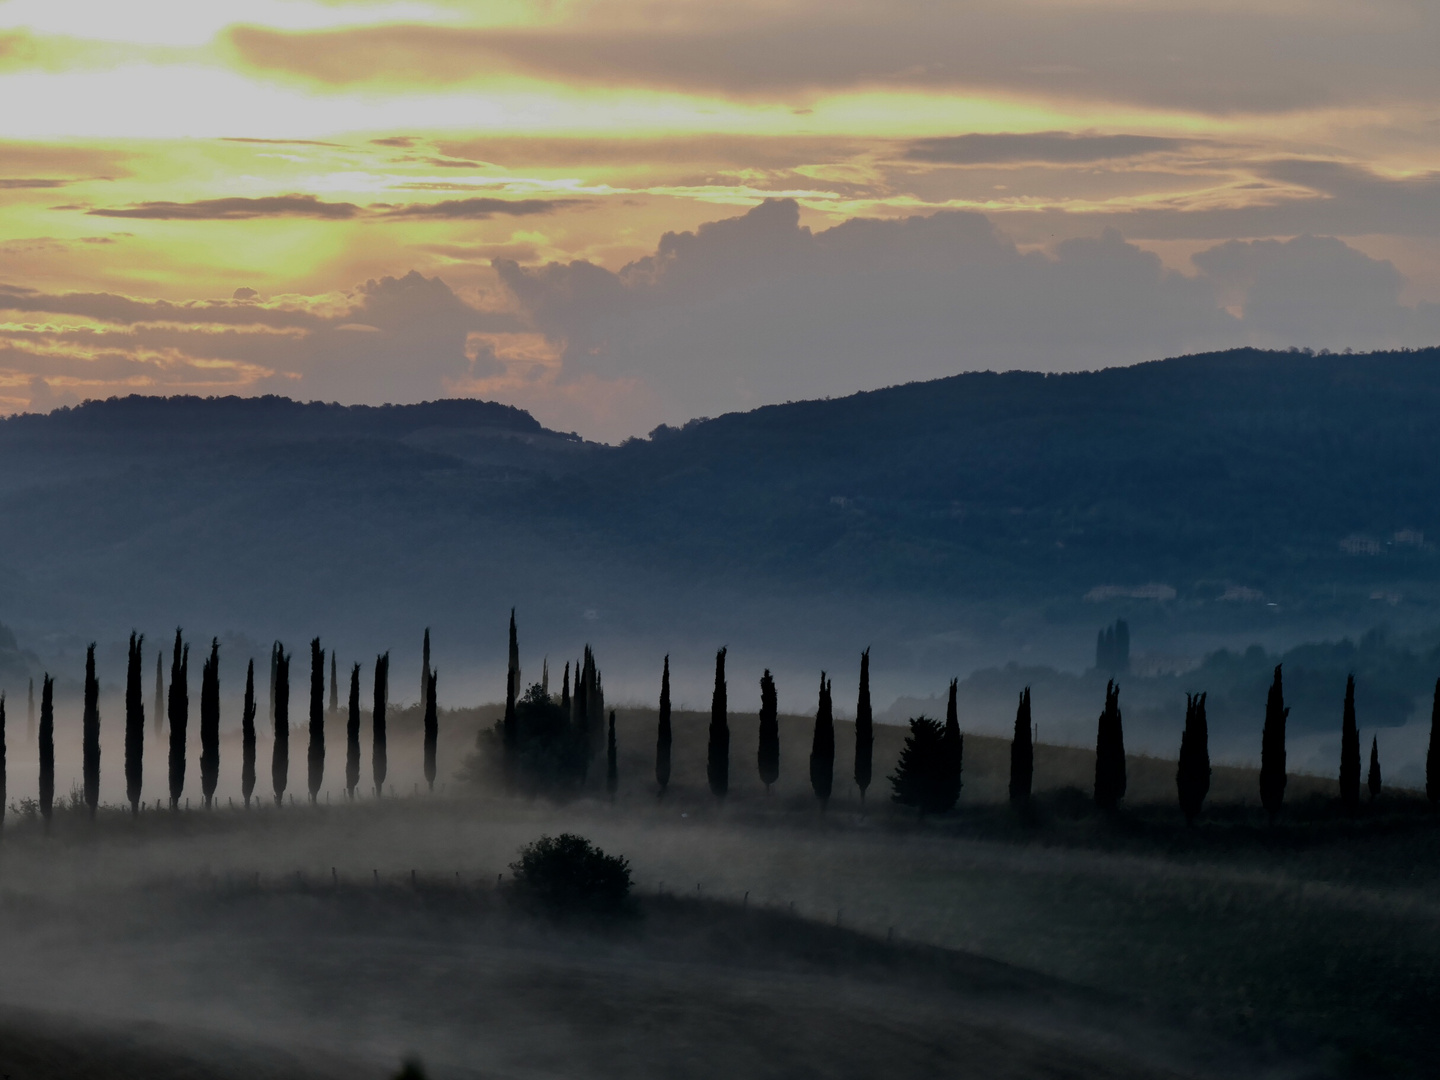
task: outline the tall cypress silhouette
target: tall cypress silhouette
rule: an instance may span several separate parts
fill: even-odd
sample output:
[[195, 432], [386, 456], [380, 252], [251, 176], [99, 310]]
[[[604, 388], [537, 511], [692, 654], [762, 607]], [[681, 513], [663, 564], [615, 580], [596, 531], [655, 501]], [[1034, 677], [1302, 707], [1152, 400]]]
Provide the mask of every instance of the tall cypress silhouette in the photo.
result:
[[548, 654], [542, 661], [542, 672], [540, 684], [542, 691], [542, 695], [548, 699], [549, 696]]
[[1111, 680], [1107, 683], [1105, 706], [1097, 725], [1094, 795], [1096, 806], [1103, 810], [1115, 810], [1123, 798], [1127, 787], [1126, 764], [1121, 713], [1118, 702], [1120, 688]]
[[958, 707], [957, 703], [958, 679], [952, 678], [949, 688], [947, 704], [947, 715], [942, 740], [941, 779], [945, 805], [944, 809], [948, 811], [957, 803], [962, 787], [963, 761], [963, 737], [958, 724]]
[[7, 794], [7, 770], [6, 723], [5, 694], [0, 691], [0, 827], [3, 825]]
[[613, 710], [609, 714], [608, 723], [607, 750], [606, 790], [613, 802], [618, 786], [618, 772], [617, 749], [615, 723], [617, 719]]
[[1201, 811], [1211, 780], [1211, 769], [1208, 751], [1208, 725], [1206, 715], [1206, 694], [1187, 694], [1185, 723], [1182, 735], [1176, 774], [1179, 804], [1188, 824], [1192, 824]]
[[98, 707], [99, 690], [95, 670], [94, 650], [96, 645], [92, 643], [87, 647], [82, 728], [82, 770], [84, 799], [92, 821], [95, 816], [98, 803], [100, 772], [100, 717]]
[[219, 732], [220, 716], [218, 658], [218, 638], [212, 638], [212, 651], [202, 666], [202, 681], [200, 705], [200, 737], [201, 751], [199, 761], [203, 796], [206, 809], [212, 809], [214, 793], [218, 784], [220, 759]]
[[248, 661], [242, 713], [242, 763], [241, 776], [242, 796], [245, 808], [249, 809], [256, 782], [256, 740], [255, 719], [257, 708], [254, 690], [254, 663], [253, 658]]
[[833, 711], [830, 683], [822, 670], [816, 718], [812, 738], [812, 746], [809, 763], [812, 790], [824, 809], [832, 793], [835, 750]]
[[143, 780], [143, 756], [145, 732], [142, 657], [143, 636], [132, 631], [129, 639], [125, 703], [124, 767], [126, 784], [126, 795], [132, 809], [132, 815], [137, 815]]
[[347, 728], [346, 785], [347, 797], [353, 801], [360, 777], [360, 663], [355, 663], [352, 668], [349, 688]]
[[712, 793], [719, 798], [728, 794], [729, 746], [728, 712], [724, 666], [727, 649], [723, 647], [717, 652], [715, 676], [707, 752], [707, 778]]
[[760, 777], [768, 794], [772, 785], [778, 779], [779, 771], [778, 698], [775, 684], [770, 671], [766, 668], [760, 680], [761, 704], [759, 719], [757, 762]]
[[388, 671], [389, 651], [377, 656], [373, 687], [372, 726], [372, 772], [377, 799], [382, 795], [388, 767], [387, 753], [386, 711], [388, 696]]
[[1289, 709], [1284, 705], [1281, 664], [1274, 668], [1273, 682], [1268, 694], [1262, 735], [1261, 764], [1259, 783], [1262, 804], [1272, 821], [1280, 811], [1287, 782], [1285, 732]]
[[166, 703], [163, 673], [163, 646], [156, 651], [156, 670], [154, 700], [154, 735], [157, 741], [163, 736], [166, 713]]
[[1427, 797], [1432, 804], [1440, 801], [1440, 679], [1437, 680], [1432, 701], [1432, 713], [1426, 759], [1425, 786]]
[[29, 745], [35, 741], [35, 725], [36, 717], [33, 676], [28, 681], [26, 744]]
[[278, 677], [279, 658], [284, 648], [278, 640], [273, 642], [270, 655], [270, 673], [268, 714], [272, 724], [272, 736], [276, 728], [276, 700]]
[[671, 774], [672, 731], [671, 724], [670, 675], [667, 653], [664, 659], [659, 704], [656, 751], [656, 779], [661, 797], [666, 793]]
[[283, 645], [277, 641], [272, 652], [274, 670], [273, 707], [274, 739], [272, 751], [272, 787], [277, 807], [283, 806], [283, 799], [288, 783], [289, 751], [289, 675], [290, 657], [284, 651]]
[[597, 754], [605, 738], [605, 721], [606, 715], [602, 676], [600, 669], [593, 664], [593, 651], [592, 653], [592, 677], [589, 691], [587, 693], [587, 716], [592, 718], [592, 731], [595, 742], [592, 747], [592, 754]]
[[[426, 703], [426, 695], [428, 691], [431, 668], [431, 655], [430, 630], [427, 626], [424, 631], [422, 649], [422, 668], [420, 690], [420, 703], [422, 707], [422, 714]], [[512, 610], [512, 631], [513, 629], [513, 608]]]
[[872, 780], [873, 764], [873, 718], [870, 695], [869, 678], [869, 647], [862, 653], [855, 725], [854, 780], [859, 790], [861, 802], [864, 802], [867, 790]]
[[570, 683], [570, 663], [567, 661], [565, 665], [560, 706], [565, 713], [568, 721], [571, 702]]
[[53, 810], [54, 786], [54, 729], [53, 680], [46, 672], [42, 679], [42, 691], [38, 738], [38, 761], [39, 769], [38, 792], [40, 810], [45, 822], [45, 827], [48, 832]]
[[518, 747], [518, 733], [516, 713], [516, 703], [519, 695], [518, 642], [514, 609], [512, 608], [510, 615], [505, 706], [502, 724], [502, 742], [507, 759], [513, 759]]
[[1365, 785], [1369, 790], [1369, 801], [1373, 802], [1380, 797], [1380, 739], [1376, 736], [1370, 736], [1369, 741], [1369, 775], [1365, 780]]
[[1361, 768], [1360, 745], [1354, 702], [1354, 677], [1352, 673], [1347, 679], [1342, 717], [1342, 735], [1339, 786], [1341, 800], [1346, 810], [1353, 814], [1358, 811], [1360, 798]]
[[325, 685], [324, 654], [318, 637], [311, 640], [311, 671], [309, 713], [309, 737], [307, 755], [307, 774], [309, 799], [312, 805], [316, 803], [323, 780], [325, 752], [324, 713], [324, 693]]
[[438, 672], [432, 670], [427, 679], [425, 702], [423, 743], [424, 763], [424, 774], [428, 788], [432, 793], [436, 774], [436, 753], [438, 738], [438, 725], [436, 691]]
[[1020, 693], [1010, 751], [1009, 797], [1012, 804], [1023, 805], [1028, 804], [1032, 792], [1034, 752], [1031, 715], [1031, 692], [1028, 686]]
[[169, 792], [171, 809], [178, 810], [184, 785], [186, 739], [188, 723], [188, 645], [182, 642], [181, 630], [177, 627], [172, 663], [168, 702], [168, 714], [170, 730], [168, 765]]
[[329, 710], [331, 716], [339, 712], [338, 693], [337, 659], [333, 648], [330, 654]]

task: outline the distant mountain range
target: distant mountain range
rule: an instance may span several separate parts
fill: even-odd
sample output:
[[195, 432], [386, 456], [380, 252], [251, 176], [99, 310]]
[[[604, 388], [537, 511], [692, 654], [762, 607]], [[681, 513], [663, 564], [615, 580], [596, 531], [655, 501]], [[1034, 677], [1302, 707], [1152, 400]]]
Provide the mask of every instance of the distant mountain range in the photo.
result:
[[901, 671], [962, 671], [1009, 657], [1084, 666], [1098, 626], [1123, 613], [1133, 625], [1137, 652], [1196, 654], [1211, 645], [1257, 638], [1280, 644], [1387, 623], [1413, 628], [1440, 622], [1440, 350], [1363, 355], [1233, 351], [1080, 374], [979, 373], [696, 421], [611, 448], [545, 429], [520, 409], [464, 399], [379, 408], [297, 403], [286, 399], [123, 398], [0, 421], [0, 618], [43, 654], [141, 629], [187, 628], [257, 641], [322, 633], [356, 654], [415, 639], [426, 624], [451, 643], [450, 669], [502, 664], [503, 619], [513, 604], [535, 649], [572, 651], [586, 639], [650, 665], [650, 651], [729, 645], [759, 662], [802, 671], [873, 643]]

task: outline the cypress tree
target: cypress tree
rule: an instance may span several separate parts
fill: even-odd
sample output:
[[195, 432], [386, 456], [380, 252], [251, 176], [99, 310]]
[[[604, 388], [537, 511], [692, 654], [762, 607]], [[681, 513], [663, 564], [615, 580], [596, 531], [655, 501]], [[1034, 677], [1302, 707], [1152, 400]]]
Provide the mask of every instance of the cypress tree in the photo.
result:
[[516, 703], [519, 695], [518, 684], [519, 678], [518, 643], [514, 607], [510, 613], [505, 710], [502, 725], [502, 740], [507, 759], [513, 759], [517, 750], [518, 738], [516, 715]]
[[773, 783], [779, 778], [778, 696], [771, 672], [767, 668], [760, 679], [761, 702], [757, 759], [760, 777], [768, 794]]
[[862, 653], [855, 725], [854, 781], [859, 789], [862, 804], [872, 779], [873, 761], [873, 719], [869, 683], [869, 647]]
[[835, 748], [833, 714], [830, 684], [822, 670], [820, 682], [819, 696], [810, 757], [810, 779], [815, 796], [820, 800], [823, 809], [827, 807], [832, 790]]
[[[428, 692], [431, 664], [430, 629], [426, 627], [424, 633], [422, 649], [422, 667], [420, 693], [420, 702], [422, 706], [422, 712], [426, 702], [426, 696]], [[513, 608], [512, 610], [512, 639], [513, 635]]]
[[1107, 684], [1105, 706], [1097, 724], [1097, 733], [1094, 796], [1096, 806], [1103, 810], [1115, 810], [1124, 796], [1127, 784], [1122, 719], [1118, 702], [1119, 688], [1111, 679]]
[[169, 789], [171, 810], [178, 810], [183, 791], [185, 772], [185, 752], [188, 721], [188, 645], [182, 642], [181, 630], [177, 628], [172, 664], [168, 703], [170, 734], [168, 769]]
[[377, 657], [374, 678], [372, 716], [372, 769], [377, 799], [381, 797], [387, 773], [387, 751], [386, 710], [388, 695], [388, 669], [389, 651]]
[[618, 786], [618, 770], [616, 732], [615, 726], [616, 722], [616, 713], [612, 710], [609, 714], [608, 721], [607, 749], [606, 790], [613, 802]]
[[[1380, 741], [1379, 737], [1372, 736], [1369, 740], [1369, 775], [1367, 779], [1367, 785], [1369, 789], [1369, 801], [1373, 802], [1380, 797]], [[0, 723], [3, 723], [4, 717], [0, 717]]]
[[132, 815], [138, 815], [139, 800], [142, 792], [145, 721], [143, 708], [142, 661], [143, 636], [131, 631], [128, 650], [125, 707], [126, 712], [125, 731], [125, 754], [124, 765], [127, 798], [132, 808]]
[[199, 760], [202, 784], [202, 793], [206, 809], [212, 809], [214, 793], [218, 784], [220, 757], [219, 735], [220, 713], [220, 691], [218, 669], [218, 639], [212, 637], [212, 651], [202, 667], [202, 683], [200, 707], [200, 732], [201, 752]]
[[29, 677], [28, 684], [27, 719], [26, 740], [27, 745], [34, 742], [35, 736], [35, 718], [36, 720], [33, 677]]
[[156, 671], [154, 701], [154, 735], [158, 742], [164, 732], [164, 722], [166, 714], [166, 704], [163, 671], [163, 647], [156, 652]]
[[1353, 814], [1358, 811], [1360, 795], [1360, 744], [1354, 704], [1354, 677], [1352, 673], [1347, 679], [1342, 718], [1342, 738], [1339, 783], [1341, 801], [1347, 811]]
[[100, 717], [98, 707], [98, 681], [96, 677], [94, 656], [95, 644], [91, 643], [87, 648], [82, 727], [82, 770], [84, 799], [92, 821], [95, 816], [98, 803], [100, 772]]
[[[565, 666], [562, 687], [562, 693], [560, 705], [568, 720], [571, 703], [570, 684], [570, 663], [567, 661]], [[667, 657], [667, 668], [668, 666], [668, 655]]]
[[542, 674], [541, 681], [542, 695], [548, 699], [549, 695], [548, 654], [542, 661]]
[[596, 743], [596, 751], [598, 752], [600, 742], [605, 738], [605, 721], [606, 713], [601, 670], [592, 664], [593, 677], [587, 699], [587, 715], [594, 718], [593, 730]]
[[664, 659], [659, 704], [656, 751], [656, 779], [661, 797], [666, 793], [671, 773], [671, 756], [672, 740], [670, 686], [670, 677], [667, 653]]
[[252, 795], [256, 784], [256, 742], [255, 719], [257, 708], [254, 690], [254, 663], [253, 658], [248, 661], [244, 698], [242, 710], [242, 765], [241, 776], [242, 792], [245, 808], [249, 809]]
[[283, 650], [282, 644], [278, 641], [273, 642], [270, 657], [269, 711], [272, 724], [272, 736], [276, 729], [276, 701], [278, 677], [279, 657]]
[[438, 725], [436, 691], [438, 672], [433, 670], [428, 676], [425, 699], [423, 746], [424, 758], [424, 775], [429, 789], [432, 793], [436, 772], [436, 754], [438, 738]]
[[941, 790], [942, 812], [946, 812], [956, 805], [962, 788], [963, 755], [963, 735], [959, 730], [957, 699], [958, 679], [952, 679], [949, 689], [946, 720], [942, 738]]
[[1273, 822], [1281, 808], [1287, 781], [1286, 764], [1285, 729], [1289, 708], [1284, 705], [1281, 664], [1274, 668], [1273, 682], [1268, 694], [1262, 735], [1261, 766], [1259, 780], [1262, 804]]
[[282, 644], [277, 641], [272, 651], [274, 673], [273, 696], [274, 739], [272, 753], [272, 787], [277, 807], [283, 806], [283, 801], [288, 782], [290, 725], [289, 720], [289, 667], [291, 657], [286, 654]]
[[54, 731], [53, 680], [46, 672], [42, 679], [42, 691], [39, 726], [38, 764], [39, 768], [38, 794], [40, 810], [48, 833], [53, 810], [54, 786]]
[[715, 676], [707, 753], [707, 778], [712, 794], [722, 798], [728, 793], [729, 742], [728, 715], [724, 663], [727, 649], [722, 647], [717, 653]]
[[347, 797], [353, 801], [359, 780], [360, 770], [360, 663], [355, 663], [352, 668], [349, 688], [347, 732], [346, 783]]
[[0, 826], [3, 826], [7, 792], [6, 758], [7, 754], [5, 727], [6, 723], [5, 700], [5, 694], [0, 691]]
[[1028, 685], [1020, 694], [1010, 752], [1010, 766], [1009, 797], [1012, 804], [1021, 805], [1028, 804], [1032, 793], [1034, 751], [1032, 733], [1031, 708], [1031, 693]]
[[1211, 769], [1208, 751], [1208, 727], [1206, 713], [1206, 693], [1195, 695], [1187, 694], [1186, 713], [1177, 768], [1177, 785], [1179, 804], [1188, 824], [1192, 824], [1201, 811], [1211, 781]]
[[324, 654], [318, 637], [311, 641], [311, 678], [309, 712], [309, 740], [307, 754], [307, 774], [309, 799], [312, 805], [316, 804], [323, 779], [325, 751], [324, 722], [324, 695], [325, 685]]
[[1440, 679], [1437, 680], [1432, 701], [1432, 713], [1426, 759], [1426, 796], [1432, 804], [1440, 801]]
[[339, 707], [338, 700], [337, 658], [333, 649], [330, 655], [330, 681], [329, 712], [332, 716], [338, 714]]

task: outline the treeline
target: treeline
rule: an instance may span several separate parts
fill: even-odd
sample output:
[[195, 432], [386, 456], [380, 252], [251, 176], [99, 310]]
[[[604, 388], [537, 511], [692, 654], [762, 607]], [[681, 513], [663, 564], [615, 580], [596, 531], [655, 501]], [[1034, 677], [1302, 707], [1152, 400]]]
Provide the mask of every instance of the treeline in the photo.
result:
[[[190, 801], [185, 798], [191, 703], [189, 669], [190, 645], [177, 627], [171, 655], [168, 688], [163, 675], [164, 649], [157, 654], [154, 738], [158, 744], [163, 738], [167, 720], [166, 781], [169, 809], [178, 811]], [[143, 682], [143, 635], [132, 632], [129, 639], [124, 702], [124, 761], [125, 798], [133, 815], [141, 812], [146, 762], [146, 724]], [[198, 721], [200, 797], [206, 810], [213, 807], [221, 769], [220, 645], [214, 638], [201, 667]], [[291, 653], [277, 640], [270, 651], [269, 700], [273, 734], [270, 776], [275, 805], [283, 806], [290, 779]], [[325, 653], [318, 637], [311, 641], [305, 781], [310, 804], [316, 803], [323, 788], [326, 768]], [[82, 722], [82, 800], [92, 819], [99, 805], [101, 770], [99, 685], [95, 670], [95, 643], [86, 650]], [[38, 740], [38, 809], [48, 828], [55, 805], [55, 734], [54, 679], [47, 671], [42, 678]], [[389, 652], [376, 656], [372, 700], [371, 760], [375, 796], [382, 796], [387, 774], [387, 725]], [[247, 662], [241, 720], [241, 796], [247, 810], [256, 796], [257, 766], [255, 663]], [[429, 666], [429, 633], [426, 629], [422, 684], [424, 776], [431, 791], [437, 774], [438, 716], [436, 699], [438, 676]], [[361, 776], [361, 734], [360, 665], [356, 663], [350, 673], [344, 774], [346, 798], [355, 799]], [[6, 781], [5, 697], [0, 693], [0, 820], [4, 814]], [[338, 713], [338, 671], [333, 652], [330, 657], [330, 714]]]

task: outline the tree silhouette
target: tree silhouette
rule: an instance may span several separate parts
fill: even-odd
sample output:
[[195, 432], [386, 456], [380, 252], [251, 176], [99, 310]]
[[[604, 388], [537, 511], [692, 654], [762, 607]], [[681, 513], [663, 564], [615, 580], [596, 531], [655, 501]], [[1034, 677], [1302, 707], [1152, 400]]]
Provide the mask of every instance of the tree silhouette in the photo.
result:
[[142, 790], [145, 725], [143, 702], [143, 685], [142, 656], [143, 636], [131, 631], [128, 648], [125, 711], [124, 769], [126, 784], [126, 795], [132, 809], [132, 815], [137, 815]]
[[276, 700], [278, 677], [279, 656], [283, 650], [281, 644], [278, 640], [273, 642], [270, 657], [269, 710], [269, 716], [272, 722], [272, 736], [276, 728]]
[[96, 676], [94, 654], [95, 644], [91, 643], [87, 648], [82, 727], [82, 771], [84, 800], [93, 821], [98, 804], [100, 771], [100, 717], [98, 707], [99, 686]]
[[728, 716], [724, 663], [727, 649], [723, 647], [717, 652], [715, 676], [707, 752], [707, 778], [712, 793], [717, 797], [724, 797], [728, 791], [729, 753], [729, 739]]
[[6, 734], [5, 730], [6, 724], [5, 694], [0, 691], [0, 826], [3, 826], [7, 792], [7, 761]]
[[334, 650], [331, 650], [330, 657], [329, 707], [329, 712], [332, 716], [338, 713], [339, 708], [338, 699], [338, 687], [337, 660]]
[[372, 717], [372, 771], [377, 799], [381, 797], [387, 773], [387, 753], [386, 710], [388, 695], [388, 673], [389, 651], [377, 657], [374, 675]]
[[256, 742], [255, 719], [257, 708], [254, 690], [254, 663], [253, 658], [248, 661], [244, 697], [242, 709], [242, 768], [241, 773], [242, 795], [246, 809], [249, 809], [251, 799], [256, 783]]
[[285, 653], [283, 646], [278, 640], [273, 648], [274, 672], [273, 706], [274, 726], [274, 740], [272, 754], [272, 787], [277, 807], [283, 806], [283, 799], [288, 783], [289, 751], [289, 670], [291, 657]]
[[859, 791], [862, 804], [872, 779], [873, 757], [873, 721], [869, 682], [869, 647], [861, 655], [860, 677], [855, 724], [854, 779]]
[[27, 746], [35, 740], [35, 724], [36, 716], [33, 677], [29, 677], [28, 682], [27, 717], [26, 742]]
[[1440, 679], [1437, 679], [1432, 702], [1432, 713], [1426, 759], [1426, 796], [1432, 804], [1440, 801]]
[[202, 667], [202, 682], [200, 706], [200, 739], [201, 745], [200, 766], [203, 798], [207, 809], [213, 808], [213, 797], [218, 784], [220, 757], [219, 735], [220, 713], [220, 692], [218, 668], [218, 639], [212, 637], [212, 651]]
[[656, 777], [660, 796], [667, 792], [671, 772], [672, 733], [671, 720], [670, 675], [667, 653], [664, 659], [657, 728], [656, 757]]
[[1028, 686], [1020, 693], [1010, 751], [1010, 766], [1009, 797], [1012, 804], [1023, 805], [1029, 802], [1032, 790], [1034, 753], [1031, 714], [1031, 692]]
[[325, 683], [324, 654], [318, 637], [311, 642], [311, 669], [309, 715], [309, 737], [307, 755], [307, 774], [309, 799], [312, 805], [316, 803], [323, 780], [325, 752], [324, 713], [324, 697]]
[[158, 741], [164, 733], [164, 723], [166, 712], [166, 703], [163, 673], [163, 647], [156, 652], [156, 669], [154, 703], [154, 736]]
[[1380, 797], [1380, 739], [1376, 736], [1370, 736], [1369, 741], [1369, 775], [1366, 779], [1369, 790], [1369, 801], [1373, 802]]
[[812, 740], [812, 747], [809, 762], [812, 790], [824, 809], [832, 793], [835, 750], [833, 711], [830, 683], [822, 670], [820, 681], [819, 696]]
[[1284, 705], [1281, 664], [1274, 668], [1273, 681], [1267, 697], [1265, 720], [1262, 734], [1261, 765], [1259, 781], [1262, 804], [1273, 822], [1282, 807], [1287, 780], [1286, 763], [1285, 728], [1290, 709]]
[[773, 783], [779, 778], [779, 763], [778, 703], [776, 687], [771, 672], [767, 668], [760, 679], [761, 703], [759, 723], [757, 762], [760, 777], [768, 794]]
[[[424, 632], [422, 648], [422, 668], [420, 690], [420, 702], [423, 710], [429, 685], [429, 679], [431, 672], [431, 655], [430, 630], [427, 626]], [[512, 642], [514, 635], [514, 621], [512, 608], [511, 628]]]
[[[562, 691], [560, 707], [565, 710], [568, 716], [571, 705], [570, 680], [570, 662], [567, 661], [565, 665], [562, 687]], [[667, 670], [668, 668], [668, 654], [667, 656]]]
[[38, 762], [39, 768], [38, 791], [39, 806], [48, 832], [53, 811], [55, 758], [54, 753], [54, 731], [53, 680], [46, 672], [43, 676], [38, 742]]
[[1107, 683], [1105, 706], [1098, 722], [1097, 731], [1094, 796], [1095, 803], [1101, 810], [1115, 810], [1125, 794], [1127, 784], [1122, 719], [1118, 702], [1119, 688], [1112, 680]]
[[436, 691], [438, 672], [432, 670], [428, 676], [425, 696], [424, 727], [423, 735], [424, 773], [428, 788], [432, 793], [436, 774], [436, 755], [438, 736], [438, 725]]
[[963, 736], [959, 729], [957, 700], [958, 680], [952, 678], [948, 694], [946, 721], [942, 737], [941, 778], [941, 801], [945, 804], [942, 810], [947, 811], [957, 803], [962, 787], [963, 757]]
[[616, 716], [614, 710], [610, 710], [608, 721], [607, 746], [606, 790], [613, 802], [618, 788], [618, 771], [616, 729]]
[[892, 802], [917, 808], [921, 814], [943, 813], [953, 805], [953, 801], [947, 801], [944, 726], [938, 721], [922, 716], [909, 720], [910, 731], [906, 739], [894, 773], [888, 779], [892, 787]]
[[1206, 713], [1206, 693], [1187, 695], [1185, 724], [1183, 729], [1176, 775], [1179, 804], [1187, 822], [1192, 824], [1201, 811], [1211, 780], [1211, 769], [1208, 751], [1208, 727]]
[[360, 777], [360, 663], [355, 663], [352, 668], [349, 687], [347, 729], [346, 784], [347, 797], [353, 801]]
[[1359, 734], [1356, 719], [1354, 701], [1354, 677], [1352, 673], [1347, 679], [1342, 716], [1342, 736], [1339, 784], [1341, 801], [1347, 811], [1353, 814], [1358, 811], [1360, 796], [1360, 771], [1361, 767]]
[[510, 614], [505, 708], [502, 731], [504, 749], [507, 757], [513, 760], [518, 744], [518, 737], [516, 717], [516, 705], [519, 694], [519, 660], [518, 643], [514, 607]]
[[181, 630], [177, 627], [172, 663], [168, 702], [168, 713], [170, 732], [168, 767], [169, 792], [171, 809], [178, 810], [183, 792], [185, 773], [185, 753], [188, 722], [188, 645], [182, 642]]

